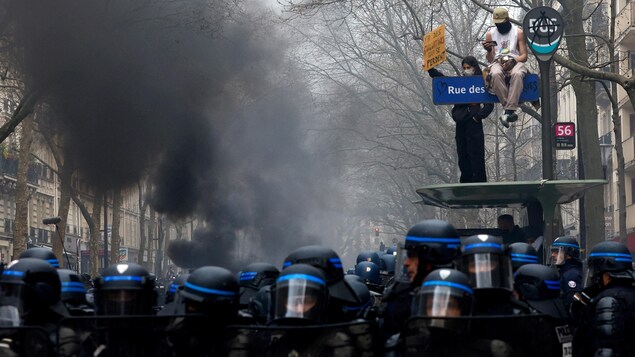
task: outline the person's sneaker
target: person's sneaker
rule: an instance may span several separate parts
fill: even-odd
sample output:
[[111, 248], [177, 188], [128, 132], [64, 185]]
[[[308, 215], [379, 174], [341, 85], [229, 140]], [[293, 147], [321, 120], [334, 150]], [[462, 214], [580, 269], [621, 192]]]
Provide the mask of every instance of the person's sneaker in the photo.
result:
[[508, 119], [509, 117], [509, 115], [508, 114], [504, 114], [499, 117], [499, 120], [501, 123], [505, 128], [509, 128], [510, 127], [510, 123]]

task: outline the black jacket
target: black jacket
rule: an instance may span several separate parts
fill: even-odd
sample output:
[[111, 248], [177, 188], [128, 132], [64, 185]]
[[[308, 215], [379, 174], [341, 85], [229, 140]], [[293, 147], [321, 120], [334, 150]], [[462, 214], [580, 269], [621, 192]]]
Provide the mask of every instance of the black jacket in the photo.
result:
[[[458, 104], [454, 105], [451, 111], [452, 118], [456, 123], [460, 123], [464, 122], [468, 120], [480, 121], [487, 117], [492, 112], [494, 107], [493, 103], [487, 103], [483, 104], [475, 103], [470, 104]], [[434, 68], [427, 71], [431, 77], [442, 77], [446, 75]]]

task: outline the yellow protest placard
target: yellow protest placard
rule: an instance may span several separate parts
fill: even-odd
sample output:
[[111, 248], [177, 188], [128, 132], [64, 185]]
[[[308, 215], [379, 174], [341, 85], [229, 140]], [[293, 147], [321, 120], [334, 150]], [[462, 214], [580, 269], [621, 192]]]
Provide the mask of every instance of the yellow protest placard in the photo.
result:
[[446, 55], [445, 38], [445, 25], [440, 25], [439, 27], [424, 35], [423, 46], [423, 66], [426, 71], [442, 63], [447, 59]]

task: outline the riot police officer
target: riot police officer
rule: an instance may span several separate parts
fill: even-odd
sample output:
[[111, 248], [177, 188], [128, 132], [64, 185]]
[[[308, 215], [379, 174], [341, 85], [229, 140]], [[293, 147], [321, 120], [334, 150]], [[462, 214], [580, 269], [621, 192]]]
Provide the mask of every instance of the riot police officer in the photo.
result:
[[474, 290], [475, 302], [474, 315], [512, 315], [529, 313], [528, 307], [519, 302], [512, 296], [513, 286], [510, 257], [504, 249], [503, 242], [499, 237], [483, 234], [479, 234], [464, 239], [461, 246], [462, 251], [460, 260], [459, 269], [467, 275]]
[[177, 355], [205, 356], [218, 354], [223, 342], [221, 332], [223, 328], [236, 322], [238, 318], [238, 283], [234, 274], [224, 268], [213, 266], [205, 266], [196, 269], [190, 274], [182, 289], [179, 293], [187, 315], [183, 317], [176, 317], [169, 328], [169, 340]]
[[243, 309], [249, 305], [249, 301], [263, 286], [274, 284], [280, 273], [278, 269], [273, 265], [268, 263], [259, 262], [250, 264], [240, 273], [239, 280], [239, 303]]
[[631, 253], [625, 245], [617, 242], [607, 241], [595, 245], [588, 256], [588, 270], [584, 292], [592, 298], [583, 311], [583, 323], [578, 324], [574, 336], [573, 348], [575, 356], [632, 356], [635, 351], [635, 296], [635, 274], [633, 270], [633, 261]]
[[404, 248], [398, 252], [399, 261], [396, 265], [395, 279], [394, 283], [385, 289], [382, 299], [382, 306], [380, 310], [382, 339], [386, 341], [389, 337], [399, 333], [410, 315], [410, 310], [413, 291], [420, 286], [424, 278], [433, 270], [443, 267], [450, 267], [459, 254], [460, 240], [459, 234], [450, 223], [439, 220], [423, 220], [411, 227], [406, 234]]
[[329, 291], [327, 284], [327, 277], [321, 270], [309, 265], [300, 263], [291, 265], [284, 269], [277, 280], [274, 289], [275, 300], [273, 314], [273, 324], [287, 326], [292, 325], [304, 325], [321, 324], [327, 322], [327, 314]]
[[565, 307], [568, 311], [573, 300], [573, 296], [578, 292], [582, 291], [583, 287], [582, 276], [582, 264], [580, 260], [580, 248], [578, 242], [572, 237], [563, 236], [555, 239], [551, 247], [551, 256], [552, 264], [557, 267], [560, 275], [560, 287], [562, 299]]
[[510, 254], [513, 272], [515, 272], [522, 266], [526, 264], [538, 264], [538, 258], [537, 253], [534, 247], [529, 244], [522, 242], [517, 242], [509, 245]]
[[361, 278], [364, 284], [366, 284], [369, 289], [374, 292], [379, 293], [383, 292], [383, 285], [382, 287], [381, 282], [380, 268], [375, 264], [369, 261], [362, 261], [356, 265], [355, 271], [355, 275]]
[[[61, 284], [57, 271], [50, 263], [36, 258], [23, 258], [10, 263], [3, 271], [0, 280], [0, 324], [6, 327], [19, 326], [34, 326], [41, 330], [19, 330], [14, 333], [10, 330], [3, 333], [10, 333], [1, 337], [10, 337], [13, 341], [9, 348], [20, 355], [47, 355], [52, 354], [53, 348], [51, 342], [56, 341], [57, 325], [62, 319], [70, 315], [60, 300]], [[64, 332], [64, 346], [58, 346], [60, 350], [71, 351], [77, 347], [77, 341], [73, 338], [73, 334]]]
[[358, 255], [356, 259], [356, 264], [358, 264], [361, 262], [371, 262], [377, 265], [378, 267], [380, 264], [380, 257], [378, 253], [374, 251], [365, 251], [358, 254]]
[[105, 268], [101, 276], [95, 280], [95, 304], [97, 315], [122, 316], [145, 315], [152, 315], [156, 299], [156, 293], [154, 289], [154, 281], [146, 269], [136, 263], [115, 264]]
[[395, 274], [395, 269], [396, 255], [390, 254], [384, 254], [380, 256], [381, 262], [380, 269], [381, 285], [385, 288], [389, 283]]
[[182, 274], [175, 277], [168, 287], [166, 291], [165, 298], [166, 307], [174, 301], [176, 297], [178, 290], [182, 288], [190, 274]]
[[58, 269], [57, 272], [61, 282], [61, 300], [64, 304], [72, 316], [87, 316], [94, 315], [94, 308], [86, 301], [86, 291], [84, 285], [79, 275], [74, 271], [66, 269]]
[[319, 269], [325, 274], [329, 292], [328, 317], [328, 322], [332, 323], [341, 322], [346, 322], [346, 317], [340, 313], [344, 306], [358, 306], [361, 302], [354, 291], [348, 284], [344, 278], [344, 272], [340, 258], [332, 249], [321, 246], [306, 246], [297, 249], [290, 253], [284, 260], [283, 269], [296, 264], [307, 264]]

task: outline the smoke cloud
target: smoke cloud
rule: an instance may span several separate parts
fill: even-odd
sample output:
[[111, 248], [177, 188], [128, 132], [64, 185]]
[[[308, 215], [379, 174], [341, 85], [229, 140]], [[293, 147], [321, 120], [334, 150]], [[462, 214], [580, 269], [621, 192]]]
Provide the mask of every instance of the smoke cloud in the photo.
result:
[[172, 2], [156, 0], [134, 1], [21, 1], [14, 1], [20, 46], [25, 51], [23, 67], [29, 87], [43, 89], [53, 123], [65, 136], [65, 148], [87, 182], [108, 188], [128, 185], [149, 172], [153, 181], [152, 204], [154, 209], [172, 218], [200, 215], [206, 220], [206, 227], [196, 232], [192, 241], [176, 241], [167, 250], [174, 263], [183, 266], [218, 265], [236, 268], [258, 259], [278, 265], [290, 250], [305, 244], [330, 244], [323, 238], [332, 233], [321, 220], [326, 211], [333, 171], [307, 136], [307, 123], [316, 120], [311, 113], [311, 99], [302, 75], [287, 58], [288, 45], [273, 27], [252, 14], [263, 12], [252, 3], [192, 0]]

